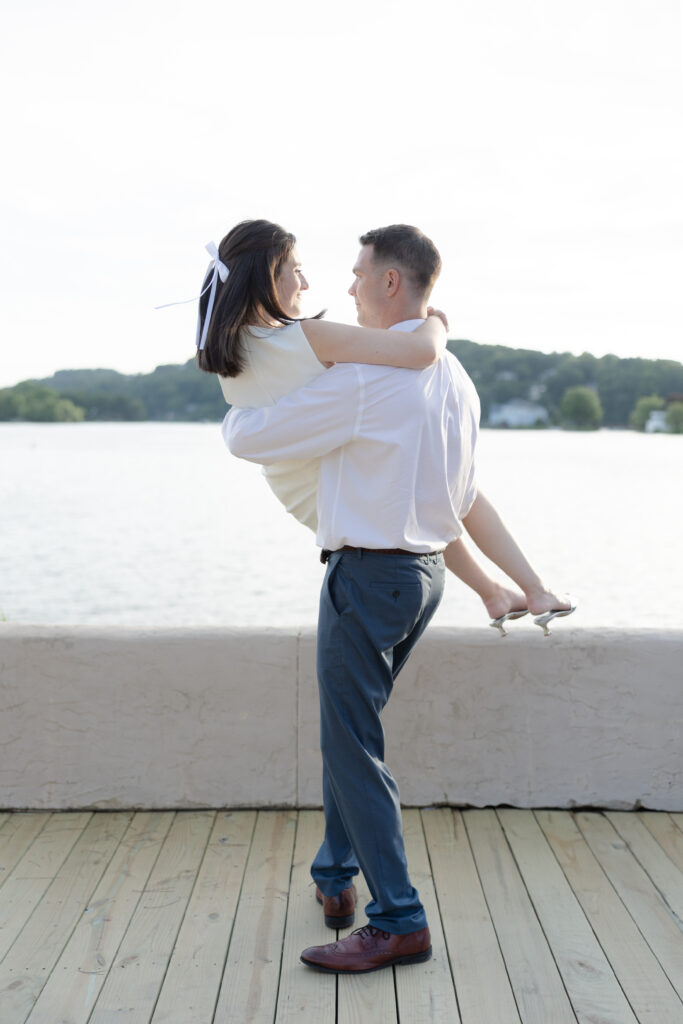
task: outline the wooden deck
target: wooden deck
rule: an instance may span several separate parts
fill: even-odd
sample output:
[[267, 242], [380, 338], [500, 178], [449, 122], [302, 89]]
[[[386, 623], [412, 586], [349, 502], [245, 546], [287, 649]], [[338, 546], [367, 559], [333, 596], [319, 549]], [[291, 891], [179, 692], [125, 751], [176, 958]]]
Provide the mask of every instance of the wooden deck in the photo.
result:
[[320, 811], [24, 813], [0, 814], [0, 1021], [4, 1024], [227, 1024], [296, 1023], [301, 1024], [575, 1024], [683, 1024], [683, 814], [656, 813], [575, 813], [550, 811], [426, 809], [403, 812], [411, 874], [427, 908], [435, 953], [430, 963], [341, 979], [307, 969], [297, 959], [303, 947], [335, 938], [323, 923], [307, 868], [323, 832]]

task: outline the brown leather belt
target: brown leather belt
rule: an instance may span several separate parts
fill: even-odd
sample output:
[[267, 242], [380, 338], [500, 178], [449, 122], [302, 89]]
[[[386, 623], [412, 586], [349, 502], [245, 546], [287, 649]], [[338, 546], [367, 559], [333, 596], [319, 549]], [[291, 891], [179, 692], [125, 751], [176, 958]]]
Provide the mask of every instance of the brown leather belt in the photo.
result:
[[[366, 552], [369, 554], [377, 554], [400, 555], [414, 557], [421, 557], [425, 555], [435, 555], [442, 554], [444, 550], [425, 552], [416, 552], [398, 548], [390, 549], [378, 549], [364, 548], [345, 545], [339, 549], [334, 549], [339, 551], [360, 552]], [[324, 565], [329, 559], [330, 555], [335, 552], [327, 549], [321, 549], [320, 560]]]

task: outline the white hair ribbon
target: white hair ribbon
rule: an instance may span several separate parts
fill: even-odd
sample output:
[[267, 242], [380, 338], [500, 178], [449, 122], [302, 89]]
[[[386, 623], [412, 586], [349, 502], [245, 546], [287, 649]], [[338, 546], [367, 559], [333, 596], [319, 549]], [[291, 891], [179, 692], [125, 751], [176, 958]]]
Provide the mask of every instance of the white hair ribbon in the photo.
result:
[[[222, 284], [227, 280], [229, 273], [228, 267], [220, 260], [216, 244], [212, 241], [204, 246], [211, 256], [212, 260], [207, 269], [207, 275], [213, 267], [213, 273], [210, 285], [210, 292], [203, 328], [200, 338], [201, 315], [198, 316], [197, 335], [196, 343], [199, 350], [204, 349], [213, 309], [218, 278], [220, 277]], [[201, 294], [207, 289], [205, 288]]]
[[206, 277], [213, 270], [211, 278], [198, 296], [190, 299], [166, 304], [154, 308], [160, 309], [175, 305], [198, 301], [210, 289], [209, 297], [202, 331], [201, 326], [201, 313], [198, 314], [196, 344], [199, 350], [204, 349], [213, 310], [218, 278], [224, 283], [229, 275], [229, 268], [220, 260], [218, 250], [215, 244], [212, 240], [204, 246], [212, 258], [206, 272]]

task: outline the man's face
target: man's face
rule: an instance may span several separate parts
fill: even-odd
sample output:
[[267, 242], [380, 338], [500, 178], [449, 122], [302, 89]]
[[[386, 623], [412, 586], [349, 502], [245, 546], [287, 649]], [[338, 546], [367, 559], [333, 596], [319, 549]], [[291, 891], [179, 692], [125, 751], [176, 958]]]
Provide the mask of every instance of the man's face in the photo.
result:
[[358, 323], [362, 326], [369, 327], [383, 327], [383, 315], [385, 311], [386, 295], [386, 287], [383, 268], [374, 263], [374, 245], [367, 245], [362, 247], [353, 269], [354, 280], [348, 292], [355, 299]]

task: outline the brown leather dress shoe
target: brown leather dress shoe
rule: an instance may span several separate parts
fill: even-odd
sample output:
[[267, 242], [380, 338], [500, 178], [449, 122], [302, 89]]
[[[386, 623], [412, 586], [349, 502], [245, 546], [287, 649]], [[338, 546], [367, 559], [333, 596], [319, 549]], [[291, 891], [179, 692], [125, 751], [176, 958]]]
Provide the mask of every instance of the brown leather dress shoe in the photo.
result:
[[323, 905], [325, 922], [328, 927], [338, 929], [349, 927], [354, 923], [357, 895], [355, 885], [352, 885], [333, 897], [324, 897], [320, 889], [316, 887], [316, 900]]
[[300, 956], [304, 964], [320, 971], [339, 974], [366, 973], [397, 964], [408, 964], [421, 963], [431, 959], [432, 952], [429, 927], [403, 935], [390, 934], [367, 925], [334, 943], [308, 948]]

